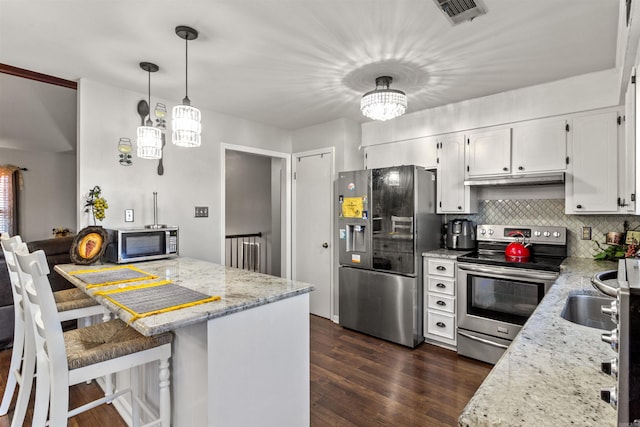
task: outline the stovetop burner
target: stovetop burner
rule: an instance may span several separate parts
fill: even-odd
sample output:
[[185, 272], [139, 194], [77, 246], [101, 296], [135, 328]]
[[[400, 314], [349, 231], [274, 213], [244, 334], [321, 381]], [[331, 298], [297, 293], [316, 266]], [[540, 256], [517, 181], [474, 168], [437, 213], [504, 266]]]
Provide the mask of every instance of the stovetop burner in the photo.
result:
[[531, 256], [528, 260], [518, 261], [509, 261], [503, 252], [497, 253], [481, 253], [475, 252], [470, 254], [464, 255], [457, 258], [458, 262], [466, 262], [491, 265], [535, 270], [559, 272], [560, 270], [560, 265], [565, 257]]
[[[567, 255], [566, 236], [566, 228], [553, 226], [521, 226], [499, 225], [477, 225], [477, 250], [472, 253], [458, 257], [457, 260], [461, 262], [536, 270], [559, 272], [561, 263]], [[516, 240], [522, 241], [521, 237], [515, 237], [521, 233], [525, 236], [526, 243], [530, 244], [531, 258], [520, 261], [515, 261], [505, 256], [505, 250], [508, 244]]]

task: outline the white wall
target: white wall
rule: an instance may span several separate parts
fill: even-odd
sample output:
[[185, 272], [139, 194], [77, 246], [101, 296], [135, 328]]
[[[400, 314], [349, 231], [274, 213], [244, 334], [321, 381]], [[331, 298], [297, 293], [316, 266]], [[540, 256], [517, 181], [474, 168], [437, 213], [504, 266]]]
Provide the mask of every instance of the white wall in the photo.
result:
[[[78, 183], [77, 194], [82, 195], [95, 185], [100, 185], [109, 204], [103, 224], [106, 228], [140, 226], [153, 223], [153, 192], [158, 191], [158, 223], [180, 226], [180, 255], [216, 262], [221, 261], [220, 210], [220, 142], [291, 153], [290, 132], [273, 127], [209, 111], [202, 111], [203, 134], [201, 147], [189, 149], [172, 146], [169, 132], [165, 149], [164, 176], [157, 176], [157, 161], [138, 159], [134, 154], [132, 167], [121, 166], [118, 162], [117, 142], [120, 137], [130, 137], [135, 144], [135, 132], [141, 121], [135, 109], [139, 100], [146, 99], [146, 95], [125, 90], [82, 78], [78, 88]], [[209, 206], [209, 218], [194, 218], [194, 206]], [[135, 209], [135, 223], [124, 223], [124, 211], [127, 207]], [[156, 102], [164, 102], [169, 110], [178, 100], [162, 100], [151, 97], [152, 109]], [[87, 215], [79, 215], [78, 228], [88, 225]], [[81, 199], [76, 209], [81, 212]], [[166, 126], [170, 130], [170, 119]]]
[[620, 105], [620, 72], [617, 68], [603, 71], [581, 75], [557, 81], [510, 91], [475, 99], [467, 100], [430, 109], [414, 112], [386, 122], [367, 122], [362, 124], [362, 145], [364, 146], [454, 132], [527, 120]]
[[335, 157], [336, 172], [347, 170], [356, 170], [364, 168], [363, 154], [360, 148], [361, 134], [360, 124], [348, 119], [339, 119], [329, 122], [296, 130], [292, 132], [293, 153], [308, 151], [328, 147], [335, 147], [336, 159]]
[[30, 151], [0, 148], [0, 164], [11, 164], [29, 169], [22, 172], [24, 185], [20, 200], [20, 232], [23, 240], [29, 241], [46, 239], [52, 237], [52, 229], [58, 227], [66, 227], [76, 232], [76, 186], [75, 152], [61, 153]]

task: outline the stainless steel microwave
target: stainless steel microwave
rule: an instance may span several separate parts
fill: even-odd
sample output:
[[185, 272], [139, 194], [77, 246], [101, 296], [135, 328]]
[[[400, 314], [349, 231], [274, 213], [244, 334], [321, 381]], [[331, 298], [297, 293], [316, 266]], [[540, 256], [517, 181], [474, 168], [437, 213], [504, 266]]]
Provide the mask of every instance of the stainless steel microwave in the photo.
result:
[[167, 258], [178, 255], [179, 245], [179, 231], [178, 227], [166, 227], [162, 228], [149, 228], [107, 229], [108, 240], [105, 255], [107, 261], [120, 264], [133, 262], [155, 260]]

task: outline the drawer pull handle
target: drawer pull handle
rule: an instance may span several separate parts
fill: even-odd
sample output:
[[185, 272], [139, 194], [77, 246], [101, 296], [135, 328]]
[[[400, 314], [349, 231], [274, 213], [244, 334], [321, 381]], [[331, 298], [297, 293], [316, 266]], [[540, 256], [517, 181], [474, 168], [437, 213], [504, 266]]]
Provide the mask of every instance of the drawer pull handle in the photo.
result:
[[446, 324], [442, 322], [437, 322], [436, 325], [437, 327], [444, 328], [446, 327]]
[[437, 282], [436, 287], [441, 288], [446, 288], [446, 285], [442, 283], [438, 283]]
[[446, 267], [439, 265], [441, 266], [437, 266], [436, 269], [439, 271], [446, 271]]
[[436, 303], [437, 305], [442, 306], [446, 306], [446, 302], [441, 300], [438, 300]]

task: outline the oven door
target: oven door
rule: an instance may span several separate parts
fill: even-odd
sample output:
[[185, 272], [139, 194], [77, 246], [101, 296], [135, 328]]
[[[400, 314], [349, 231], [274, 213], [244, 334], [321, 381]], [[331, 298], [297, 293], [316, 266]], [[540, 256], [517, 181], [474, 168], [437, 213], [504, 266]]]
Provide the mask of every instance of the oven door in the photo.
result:
[[468, 263], [458, 263], [458, 273], [457, 277], [458, 291], [458, 328], [509, 340], [513, 340], [519, 331], [559, 275], [554, 272], [501, 267]]

